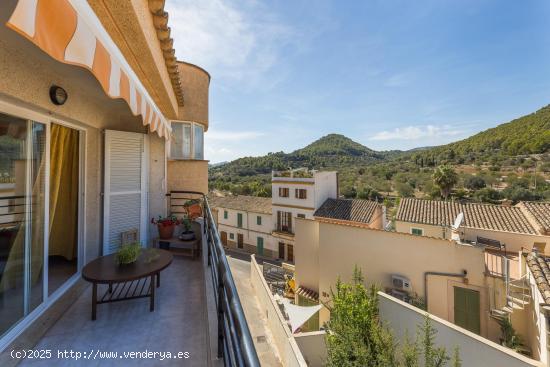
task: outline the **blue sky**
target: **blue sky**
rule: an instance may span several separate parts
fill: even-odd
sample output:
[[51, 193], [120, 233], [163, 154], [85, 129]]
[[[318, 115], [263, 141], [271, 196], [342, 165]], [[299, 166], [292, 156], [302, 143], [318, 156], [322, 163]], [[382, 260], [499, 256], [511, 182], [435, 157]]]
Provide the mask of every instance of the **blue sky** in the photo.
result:
[[205, 137], [205, 156], [212, 162], [228, 161], [243, 156], [255, 156], [277, 151], [289, 152], [304, 146], [328, 133], [340, 133], [376, 150], [403, 149], [447, 143], [534, 111], [550, 102], [550, 2], [546, 0], [432, 0], [291, 1], [235, 0], [168, 0], [166, 5], [178, 58], [203, 66], [213, 75], [210, 90], [210, 128]]

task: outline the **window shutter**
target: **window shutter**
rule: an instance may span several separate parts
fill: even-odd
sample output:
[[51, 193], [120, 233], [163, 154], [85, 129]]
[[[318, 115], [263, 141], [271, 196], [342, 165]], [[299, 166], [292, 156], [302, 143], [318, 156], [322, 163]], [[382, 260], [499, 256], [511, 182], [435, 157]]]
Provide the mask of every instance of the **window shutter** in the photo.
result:
[[146, 164], [147, 138], [145, 134], [106, 130], [105, 138], [104, 191], [103, 256], [116, 252], [120, 246], [122, 233], [131, 230], [137, 229], [139, 239], [142, 245], [146, 245], [147, 239], [147, 217], [148, 213], [147, 202], [147, 169]]

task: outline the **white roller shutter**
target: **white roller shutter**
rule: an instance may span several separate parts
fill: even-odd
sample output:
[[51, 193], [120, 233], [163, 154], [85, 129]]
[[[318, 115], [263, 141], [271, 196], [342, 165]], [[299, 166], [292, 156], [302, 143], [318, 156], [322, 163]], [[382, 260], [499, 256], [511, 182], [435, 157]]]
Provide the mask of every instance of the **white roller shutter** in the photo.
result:
[[104, 256], [117, 251], [121, 243], [121, 233], [137, 228], [142, 246], [147, 244], [148, 213], [147, 202], [147, 170], [148, 138], [145, 134], [106, 130], [105, 135], [104, 193], [103, 250]]

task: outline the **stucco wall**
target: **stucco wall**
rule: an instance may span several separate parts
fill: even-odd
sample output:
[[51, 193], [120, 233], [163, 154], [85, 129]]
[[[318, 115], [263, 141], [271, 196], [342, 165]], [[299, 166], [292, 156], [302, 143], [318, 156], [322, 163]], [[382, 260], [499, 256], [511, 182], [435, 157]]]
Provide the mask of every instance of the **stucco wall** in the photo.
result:
[[318, 331], [316, 332], [299, 333], [294, 335], [294, 337], [306, 362], [309, 367], [324, 367], [327, 356], [327, 352], [325, 340], [325, 331]]
[[184, 97], [184, 106], [179, 108], [178, 117], [179, 120], [197, 122], [203, 125], [206, 131], [209, 125], [209, 91], [210, 75], [203, 69], [197, 66], [183, 62], [178, 62], [178, 64]]
[[[542, 366], [543, 364], [514, 352], [510, 349], [504, 347], [483, 338], [475, 334], [454, 325], [436, 316], [431, 315], [431, 324], [437, 332], [435, 340], [437, 345], [445, 347], [451, 353], [454, 348], [458, 347], [463, 366], [474, 367], [485, 367], [489, 366], [510, 367]], [[418, 325], [423, 324], [426, 313], [420, 310], [381, 292], [379, 292], [379, 307], [381, 318], [386, 321], [399, 341], [403, 342], [407, 331], [409, 336], [415, 334]]]
[[[155, 134], [149, 134], [149, 217], [153, 217], [157, 218], [159, 215], [163, 216], [167, 214], [166, 181], [166, 141]], [[157, 226], [150, 223], [149, 226], [149, 239], [152, 239], [158, 236], [158, 231]]]
[[295, 278], [298, 286], [302, 286], [315, 291], [319, 291], [319, 222], [314, 220], [306, 219], [297, 219], [296, 232], [295, 237], [296, 241], [294, 250], [295, 254]]
[[315, 189], [314, 208], [317, 209], [329, 198], [338, 198], [338, 177], [337, 172], [330, 171], [328, 172], [315, 172], [314, 176], [315, 184]]
[[207, 194], [208, 190], [208, 161], [200, 160], [169, 160], [167, 163], [167, 191], [196, 191]]
[[[493, 323], [489, 317], [491, 289], [486, 284], [484, 273], [485, 268], [483, 250], [472, 246], [458, 245], [450, 241], [385, 231], [319, 222], [299, 220], [295, 237], [296, 267], [296, 275], [297, 283], [312, 289], [320, 294], [321, 301], [326, 301], [339, 276], [344, 281], [350, 281], [355, 265], [361, 269], [367, 283], [377, 284], [383, 289], [391, 286], [391, 275], [396, 274], [404, 276], [410, 279], [414, 293], [425, 299], [424, 278], [426, 272], [461, 273], [467, 271], [467, 282], [461, 278], [433, 275], [428, 277], [428, 309], [431, 313], [454, 322], [454, 296], [453, 287], [458, 286], [478, 290], [480, 294], [481, 335], [494, 338]], [[327, 309], [320, 311], [320, 323], [326, 321], [329, 316]]]
[[293, 337], [281, 312], [273, 297], [257, 263], [253, 255], [251, 261], [250, 278], [253, 289], [257, 298], [260, 310], [266, 317], [268, 326], [274, 339], [274, 344], [278, 351], [284, 367], [306, 367], [307, 365], [294, 338]]

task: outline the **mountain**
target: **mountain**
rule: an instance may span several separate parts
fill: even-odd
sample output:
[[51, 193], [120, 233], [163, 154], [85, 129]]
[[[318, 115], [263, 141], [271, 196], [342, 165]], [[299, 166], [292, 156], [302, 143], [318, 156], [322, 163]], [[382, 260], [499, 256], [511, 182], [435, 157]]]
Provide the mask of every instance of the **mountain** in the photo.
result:
[[329, 134], [301, 149], [288, 153], [281, 152], [271, 153], [265, 156], [259, 157], [244, 157], [225, 164], [219, 167], [210, 167], [210, 178], [216, 178], [222, 175], [251, 176], [271, 173], [272, 170], [283, 170], [289, 168], [305, 167], [312, 168], [322, 168], [326, 169], [352, 165], [353, 164], [364, 164], [384, 161], [386, 153], [372, 150], [342, 135], [336, 134]]
[[[478, 171], [478, 175], [486, 175], [482, 170], [490, 163], [492, 174], [484, 178], [488, 184], [494, 183], [502, 166], [502, 177], [523, 175], [527, 172], [532, 172], [537, 160], [542, 161], [543, 181], [550, 179], [550, 163], [550, 105], [533, 113], [476, 134], [466, 139], [441, 146], [416, 148], [406, 151], [375, 151], [340, 134], [329, 134], [302, 148], [289, 153], [278, 152], [259, 157], [244, 157], [222, 165], [209, 168], [210, 187], [237, 193], [270, 196], [270, 172], [274, 170], [303, 167], [314, 169], [339, 170], [340, 190], [347, 196], [371, 196], [378, 192], [406, 195], [422, 193], [432, 195], [438, 191], [434, 189], [431, 177], [434, 167], [441, 164], [454, 164], [459, 170], [460, 180], [464, 181], [471, 173], [473, 168]], [[543, 153], [542, 157], [530, 158], [526, 155]], [[459, 165], [466, 165], [471, 168], [462, 170]]]
[[481, 159], [487, 159], [496, 154], [502, 157], [507, 157], [519, 155], [538, 154], [546, 152], [550, 150], [550, 104], [531, 114], [516, 119], [481, 132], [466, 139], [445, 145], [432, 148], [421, 152], [420, 155], [424, 157], [435, 156], [441, 159], [447, 159], [461, 163], [465, 161], [470, 162]]

